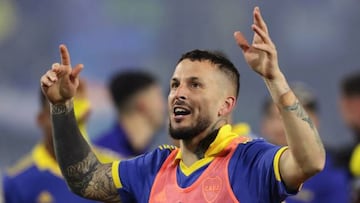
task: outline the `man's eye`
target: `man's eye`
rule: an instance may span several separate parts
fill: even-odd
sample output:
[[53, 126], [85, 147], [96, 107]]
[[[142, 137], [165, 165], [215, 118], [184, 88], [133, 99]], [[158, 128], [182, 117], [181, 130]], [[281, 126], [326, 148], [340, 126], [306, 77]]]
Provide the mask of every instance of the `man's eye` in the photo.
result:
[[178, 87], [178, 84], [176, 83], [173, 83], [169, 86], [173, 89]]
[[195, 82], [190, 85], [194, 88], [199, 88], [200, 86], [200, 84], [199, 83], [195, 83]]

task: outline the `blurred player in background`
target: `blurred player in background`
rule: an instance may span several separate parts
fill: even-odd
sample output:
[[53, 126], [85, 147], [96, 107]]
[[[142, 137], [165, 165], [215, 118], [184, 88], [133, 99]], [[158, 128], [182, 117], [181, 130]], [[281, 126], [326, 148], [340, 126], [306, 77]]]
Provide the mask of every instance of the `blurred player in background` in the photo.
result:
[[117, 153], [122, 157], [127, 158], [135, 156], [144, 153], [148, 151], [155, 135], [163, 125], [165, 121], [165, 105], [161, 87], [154, 76], [144, 71], [126, 71], [117, 73], [112, 77], [108, 88], [114, 105], [116, 109], [116, 120], [111, 129], [99, 136], [94, 142], [95, 145], [110, 149]]
[[[29, 154], [23, 158], [16, 164], [8, 169], [3, 179], [3, 193], [6, 203], [67, 203], [96, 202], [82, 198], [70, 192], [63, 178], [59, 167], [56, 161], [53, 145], [50, 111], [50, 106], [44, 95], [40, 91], [40, 108], [37, 117], [37, 124], [42, 131], [43, 135], [42, 139], [33, 149]], [[88, 140], [86, 129], [86, 125], [90, 112], [90, 103], [88, 99], [86, 84], [84, 80], [80, 80], [80, 84], [76, 95], [74, 101], [76, 120], [83, 136]], [[119, 157], [112, 157], [99, 149], [95, 149], [97, 155], [102, 162], [111, 162]]]
[[[350, 182], [346, 172], [346, 168], [342, 167], [335, 167], [331, 155], [327, 152], [326, 164], [324, 170], [308, 180], [303, 184], [302, 188], [296, 196], [289, 197], [286, 201], [286, 203], [338, 203], [342, 202], [347, 203], [350, 199]], [[279, 111], [271, 98], [267, 98], [263, 104], [262, 113], [261, 134], [269, 141], [277, 145], [283, 146], [287, 145], [285, 129]], [[294, 83], [291, 87], [297, 97], [313, 121], [316, 126], [319, 126], [318, 107], [318, 103], [312, 91], [303, 83]]]
[[353, 180], [353, 202], [360, 203], [360, 72], [355, 72], [345, 77], [342, 81], [340, 87], [340, 109], [343, 120], [353, 133], [353, 137], [354, 141], [351, 145], [342, 150], [340, 154], [338, 159], [341, 165], [344, 165], [349, 168], [349, 173]]

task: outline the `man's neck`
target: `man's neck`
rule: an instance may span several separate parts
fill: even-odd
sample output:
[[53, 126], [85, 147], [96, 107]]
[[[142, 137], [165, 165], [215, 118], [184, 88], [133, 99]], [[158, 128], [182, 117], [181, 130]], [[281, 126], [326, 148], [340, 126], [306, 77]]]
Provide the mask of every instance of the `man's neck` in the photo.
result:
[[209, 147], [210, 145], [215, 139], [221, 126], [225, 125], [227, 122], [227, 120], [222, 119], [217, 122], [211, 127], [207, 130], [191, 139], [187, 140], [181, 140], [180, 143], [180, 148], [182, 155], [182, 160], [185, 165], [190, 166], [197, 161], [203, 158], [204, 158], [205, 153]]
[[120, 117], [118, 121], [120, 125], [124, 130], [132, 148], [137, 152], [141, 153], [148, 146], [152, 139], [153, 134], [155, 133], [153, 127], [152, 127], [144, 116], [137, 114], [131, 114]]

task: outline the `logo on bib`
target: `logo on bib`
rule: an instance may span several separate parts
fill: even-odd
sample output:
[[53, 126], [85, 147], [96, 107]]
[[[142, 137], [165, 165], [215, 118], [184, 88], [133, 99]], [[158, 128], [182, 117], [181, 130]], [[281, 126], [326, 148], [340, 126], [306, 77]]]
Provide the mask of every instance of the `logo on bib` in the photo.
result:
[[209, 202], [214, 202], [218, 196], [222, 188], [222, 180], [220, 179], [221, 178], [217, 176], [215, 177], [210, 177], [205, 179], [202, 183], [202, 189], [203, 195], [206, 201]]

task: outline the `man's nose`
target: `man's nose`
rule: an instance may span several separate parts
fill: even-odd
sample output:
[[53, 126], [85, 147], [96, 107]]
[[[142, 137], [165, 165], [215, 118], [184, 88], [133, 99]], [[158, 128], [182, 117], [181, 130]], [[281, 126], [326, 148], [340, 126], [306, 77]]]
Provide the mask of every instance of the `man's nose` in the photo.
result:
[[178, 86], [175, 92], [175, 98], [179, 100], [186, 100], [187, 98], [187, 91], [186, 87], [182, 86], [184, 85], [179, 85], [181, 86]]

